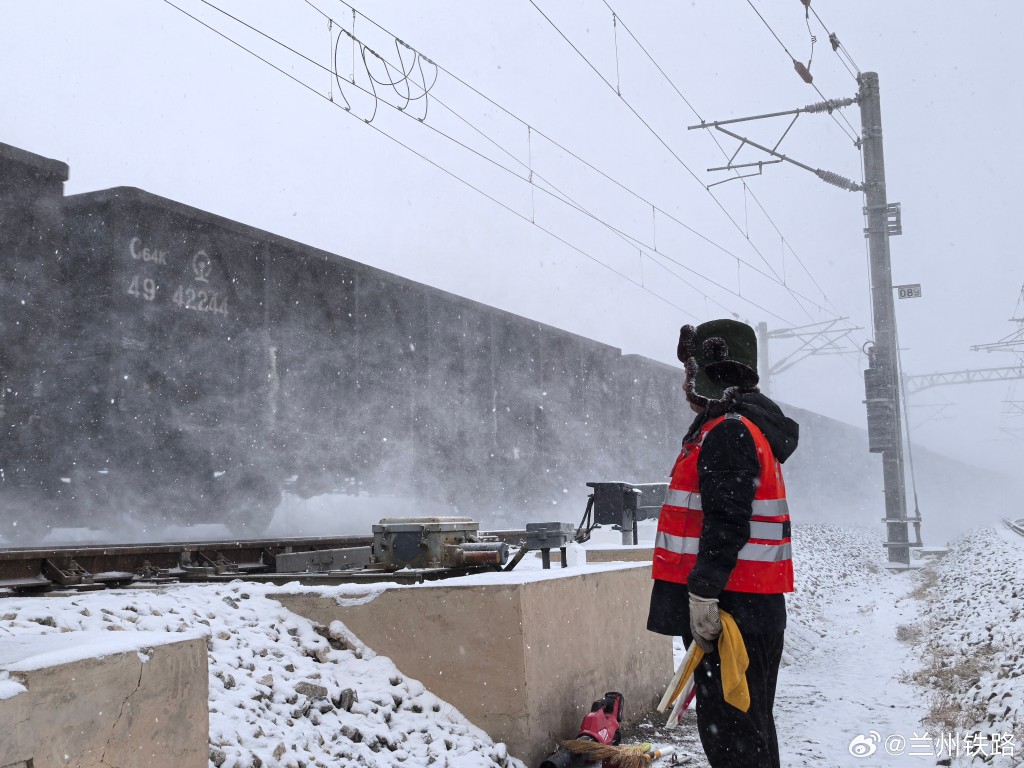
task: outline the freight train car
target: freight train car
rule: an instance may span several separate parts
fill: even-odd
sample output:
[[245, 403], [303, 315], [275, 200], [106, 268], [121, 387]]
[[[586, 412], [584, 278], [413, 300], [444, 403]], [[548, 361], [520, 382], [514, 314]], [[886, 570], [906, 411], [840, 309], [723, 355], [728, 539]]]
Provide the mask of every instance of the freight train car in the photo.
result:
[[218, 521], [255, 534], [267, 523], [284, 492], [306, 497], [335, 492], [428, 499], [481, 519], [514, 519], [550, 507], [591, 479], [663, 477], [686, 419], [678, 370], [615, 349], [136, 189], [119, 188], [67, 197], [58, 195], [62, 165], [9, 147], [0, 161], [24, 177], [47, 170], [49, 186], [3, 202], [4, 230], [0, 295], [6, 311], [30, 294], [33, 334], [5, 332], [0, 368], [5, 381], [21, 381], [0, 460], [0, 501], [43, 512], [12, 516], [34, 525]]
[[57, 269], [60, 255], [63, 193], [63, 184], [68, 176], [68, 166], [0, 143], [0, 519], [6, 522], [7, 534], [17, 534], [38, 519], [55, 513], [62, 487], [53, 470], [55, 447], [60, 438], [58, 422], [47, 415], [47, 408], [57, 395], [57, 372], [43, 363], [59, 357], [61, 342], [55, 311], [67, 300], [67, 287], [60, 281]]

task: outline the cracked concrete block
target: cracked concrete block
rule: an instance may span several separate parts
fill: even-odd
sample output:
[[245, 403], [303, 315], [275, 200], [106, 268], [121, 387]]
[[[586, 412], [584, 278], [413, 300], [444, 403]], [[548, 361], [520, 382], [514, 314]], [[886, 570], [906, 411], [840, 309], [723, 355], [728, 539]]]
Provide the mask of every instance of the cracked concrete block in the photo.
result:
[[0, 692], [8, 695], [0, 695], [0, 766], [17, 766], [33, 759], [35, 739], [31, 721], [31, 704], [29, 695], [23, 687], [7, 680], [5, 687], [10, 690]]
[[15, 699], [27, 698], [33, 741], [33, 768], [127, 768], [144, 765], [148, 768], [207, 768], [209, 756], [208, 689], [206, 640], [201, 637], [184, 638], [179, 634], [138, 632], [117, 634], [79, 632], [0, 641], [0, 667], [27, 690]]

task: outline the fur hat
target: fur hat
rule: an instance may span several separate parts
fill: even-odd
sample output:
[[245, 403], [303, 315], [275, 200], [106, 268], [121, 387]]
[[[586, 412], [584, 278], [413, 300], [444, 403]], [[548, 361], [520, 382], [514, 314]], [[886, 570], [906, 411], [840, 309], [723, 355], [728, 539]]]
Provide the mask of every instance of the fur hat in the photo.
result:
[[757, 372], [757, 343], [755, 331], [747, 324], [729, 319], [721, 319], [704, 323], [696, 327], [688, 325], [681, 327], [677, 354], [678, 358], [685, 366], [690, 383], [687, 393], [688, 400], [705, 408], [710, 402], [723, 399], [729, 390], [735, 388], [747, 390], [755, 388], [759, 380]]

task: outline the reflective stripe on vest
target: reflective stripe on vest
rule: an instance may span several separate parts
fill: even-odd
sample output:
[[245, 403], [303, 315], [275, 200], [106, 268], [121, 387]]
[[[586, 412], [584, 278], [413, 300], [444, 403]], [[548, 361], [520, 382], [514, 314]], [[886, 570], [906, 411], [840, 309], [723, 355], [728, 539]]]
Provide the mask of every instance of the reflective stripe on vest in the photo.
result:
[[[763, 544], [748, 541], [739, 551], [737, 559], [756, 562], [780, 562], [792, 559], [792, 546], [790, 542], [778, 544]], [[675, 536], [662, 532], [658, 532], [656, 537], [655, 546], [681, 555], [698, 555], [699, 539]], [[752, 533], [751, 538], [774, 538], [765, 536], [754, 537]]]
[[[752, 515], [762, 519], [771, 518], [789, 518], [788, 504], [786, 499], [755, 500], [752, 504]], [[674, 489], [669, 489], [666, 494], [664, 504], [694, 510], [702, 510], [700, 493]]]

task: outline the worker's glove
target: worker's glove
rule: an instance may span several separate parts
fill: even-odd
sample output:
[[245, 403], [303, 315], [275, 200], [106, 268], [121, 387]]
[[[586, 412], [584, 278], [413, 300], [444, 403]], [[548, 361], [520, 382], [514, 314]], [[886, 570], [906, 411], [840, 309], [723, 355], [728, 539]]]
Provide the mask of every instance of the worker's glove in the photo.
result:
[[707, 598], [696, 595], [691, 592], [689, 598], [690, 629], [694, 639], [705, 653], [710, 653], [715, 650], [718, 638], [722, 631], [722, 626], [719, 614], [718, 598]]

